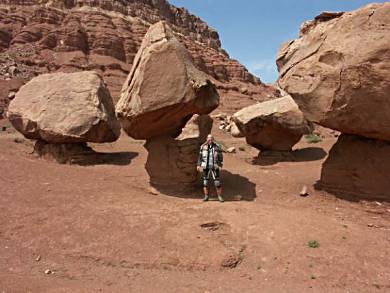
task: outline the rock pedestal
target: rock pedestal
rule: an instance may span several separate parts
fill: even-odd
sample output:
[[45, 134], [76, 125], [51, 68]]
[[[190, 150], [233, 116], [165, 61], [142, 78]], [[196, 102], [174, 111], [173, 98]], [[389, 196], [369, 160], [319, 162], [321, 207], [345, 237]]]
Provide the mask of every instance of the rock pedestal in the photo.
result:
[[356, 198], [379, 199], [390, 200], [390, 191], [389, 187], [390, 177], [390, 142], [383, 141], [351, 135], [342, 134], [330, 151], [327, 159], [324, 163], [322, 169], [319, 187], [325, 190], [336, 194], [352, 196]]
[[152, 138], [146, 141], [145, 146], [148, 152], [148, 156], [146, 164], [146, 169], [150, 177], [150, 181], [151, 185], [161, 188], [172, 188], [179, 189], [191, 187], [197, 182], [197, 172], [196, 168], [200, 145], [205, 141], [207, 136], [211, 131], [213, 120], [207, 115], [195, 115], [186, 125], [179, 136], [175, 138], [168, 135]]
[[44, 141], [40, 140], [35, 143], [34, 148], [34, 153], [38, 156], [47, 160], [57, 162], [61, 164], [78, 164], [87, 163], [88, 159], [92, 162], [93, 156], [95, 156], [95, 152], [91, 148], [87, 146], [87, 143], [66, 143], [58, 144], [48, 143]]

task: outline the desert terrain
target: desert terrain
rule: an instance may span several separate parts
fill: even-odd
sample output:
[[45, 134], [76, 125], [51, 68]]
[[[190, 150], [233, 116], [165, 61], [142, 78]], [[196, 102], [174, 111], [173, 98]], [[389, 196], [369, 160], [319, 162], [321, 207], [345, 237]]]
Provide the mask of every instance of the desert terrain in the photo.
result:
[[[0, 133], [1, 226], [0, 292], [234, 292], [385, 292], [390, 289], [390, 205], [386, 202], [364, 201], [356, 202], [338, 198], [313, 188], [320, 175], [320, 166], [335, 139], [327, 133], [321, 143], [309, 144], [303, 140], [297, 145], [290, 162], [279, 162], [273, 159], [254, 165], [250, 163], [257, 154], [257, 150], [245, 144], [245, 140], [233, 138], [215, 127], [213, 131], [218, 141], [237, 148], [237, 154], [225, 154], [225, 164], [222, 177], [226, 202], [221, 204], [217, 201], [202, 202], [201, 186], [195, 192], [166, 194], [150, 187], [145, 169], [146, 153], [141, 141], [135, 141], [124, 135], [117, 142], [106, 145], [94, 145], [106, 162], [98, 165], [62, 165], [37, 158], [31, 154], [32, 144], [11, 128]], [[305, 184], [308, 188], [309, 196], [301, 197], [299, 193]], [[319, 248], [309, 247], [308, 241], [318, 241]]]

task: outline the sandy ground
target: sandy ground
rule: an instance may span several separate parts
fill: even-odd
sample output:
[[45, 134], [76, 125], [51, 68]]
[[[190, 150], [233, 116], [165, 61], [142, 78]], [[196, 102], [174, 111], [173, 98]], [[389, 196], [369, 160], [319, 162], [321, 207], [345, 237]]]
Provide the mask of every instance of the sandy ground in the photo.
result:
[[[222, 175], [227, 201], [222, 204], [217, 201], [202, 203], [200, 187], [198, 193], [165, 195], [150, 189], [144, 166], [147, 155], [142, 142], [132, 140], [125, 136], [113, 144], [92, 146], [97, 150], [108, 154], [109, 159], [106, 164], [82, 166], [74, 165], [61, 165], [31, 156], [32, 144], [11, 130], [0, 132], [0, 292], [202, 292], [390, 292], [390, 207], [388, 203], [366, 202], [353, 202], [338, 198], [313, 188], [320, 175], [320, 166], [335, 139], [330, 137], [317, 144], [300, 143], [291, 162], [259, 162], [256, 166], [249, 162], [258, 152], [245, 144], [244, 139], [234, 139], [216, 129], [216, 138], [228, 146], [245, 146], [245, 150], [234, 154], [225, 154], [225, 169]], [[299, 193], [303, 185], [308, 185], [309, 196], [300, 198]], [[307, 243], [315, 239], [319, 244], [319, 248], [310, 248]]]

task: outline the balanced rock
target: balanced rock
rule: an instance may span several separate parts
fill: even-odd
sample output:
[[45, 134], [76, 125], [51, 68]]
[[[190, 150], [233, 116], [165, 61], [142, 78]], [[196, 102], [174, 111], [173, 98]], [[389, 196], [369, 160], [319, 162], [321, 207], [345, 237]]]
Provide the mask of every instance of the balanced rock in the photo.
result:
[[283, 45], [279, 52], [277, 59], [279, 74], [278, 85], [292, 96], [308, 120], [345, 133], [354, 134], [377, 139], [390, 140], [390, 8], [390, 2], [381, 4], [372, 4], [351, 12], [341, 13], [323, 13], [313, 21], [307, 23], [302, 27], [300, 38]]
[[246, 138], [247, 143], [261, 150], [289, 151], [301, 138], [305, 134], [312, 132], [312, 125], [305, 118], [294, 101], [289, 95], [284, 97], [260, 103], [244, 108], [233, 115], [233, 119], [239, 130]]
[[102, 80], [95, 72], [88, 71], [73, 73], [62, 73], [44, 74], [34, 78], [19, 90], [9, 106], [7, 116], [13, 126], [27, 138], [44, 141], [52, 144], [94, 142], [98, 143], [115, 141], [120, 136], [120, 125], [115, 116], [114, 107], [111, 97]]
[[136, 139], [148, 139], [166, 134], [177, 134], [182, 129], [193, 114], [208, 114], [219, 105], [219, 96], [215, 87], [206, 74], [196, 69], [187, 50], [175, 37], [172, 31], [165, 22], [158, 22], [150, 27], [134, 60], [132, 69], [122, 89], [121, 97], [116, 106], [116, 113], [124, 129], [128, 135]]
[[371, 139], [353, 135], [342, 134], [330, 151], [327, 159], [323, 164], [319, 186], [321, 188], [342, 197], [351, 196], [356, 198], [371, 199], [381, 199], [390, 200], [390, 194], [389, 186], [390, 178], [390, 143], [386, 141]]
[[150, 182], [153, 186], [164, 187], [175, 187], [175, 189], [179, 189], [188, 187], [194, 184], [197, 180], [197, 172], [196, 168], [200, 145], [205, 141], [207, 136], [211, 131], [213, 120], [207, 115], [194, 115], [191, 119], [185, 126], [178, 137], [174, 138], [168, 135], [155, 137], [147, 140], [145, 144], [148, 154], [146, 165], [146, 169], [150, 177]]

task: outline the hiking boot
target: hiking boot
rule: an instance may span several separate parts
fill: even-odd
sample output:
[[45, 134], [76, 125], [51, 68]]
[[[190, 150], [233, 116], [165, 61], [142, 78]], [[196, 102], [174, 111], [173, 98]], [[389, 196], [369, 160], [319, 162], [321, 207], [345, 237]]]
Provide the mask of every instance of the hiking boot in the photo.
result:
[[222, 196], [218, 196], [218, 198], [219, 202], [223, 203], [224, 201], [223, 197]]
[[203, 201], [205, 202], [209, 200], [209, 196], [205, 195], [207, 196], [204, 196]]

